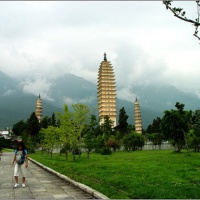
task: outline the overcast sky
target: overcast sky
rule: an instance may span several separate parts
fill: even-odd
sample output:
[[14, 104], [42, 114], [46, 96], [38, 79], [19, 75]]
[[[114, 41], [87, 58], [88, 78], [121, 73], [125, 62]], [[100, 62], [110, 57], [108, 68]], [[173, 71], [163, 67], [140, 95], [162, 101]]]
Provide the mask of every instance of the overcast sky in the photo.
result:
[[[37, 95], [49, 90], [50, 85], [49, 78], [55, 78], [67, 73], [71, 73], [84, 78], [96, 84], [97, 83], [98, 69], [103, 57], [104, 52], [106, 52], [108, 60], [112, 63], [115, 73], [117, 85], [117, 95], [118, 97], [133, 101], [133, 94], [129, 94], [129, 88], [135, 85], [146, 85], [150, 84], [155, 85], [170, 84], [183, 91], [189, 91], [200, 96], [200, 58], [199, 54], [200, 48], [200, 41], [193, 35], [195, 27], [188, 23], [175, 18], [171, 12], [167, 10], [161, 1], [73, 1], [26, 1], [0, 1], [0, 70], [12, 77], [17, 77], [27, 81], [23, 81], [24, 89]], [[180, 5], [185, 8], [189, 18], [196, 19], [197, 8], [194, 2], [179, 1], [174, 3], [174, 5]]]

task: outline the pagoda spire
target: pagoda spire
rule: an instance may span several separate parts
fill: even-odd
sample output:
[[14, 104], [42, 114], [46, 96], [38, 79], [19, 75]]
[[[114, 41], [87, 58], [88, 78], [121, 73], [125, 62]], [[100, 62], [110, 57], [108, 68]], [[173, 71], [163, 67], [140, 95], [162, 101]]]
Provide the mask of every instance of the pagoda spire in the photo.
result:
[[106, 53], [104, 53], [104, 61], [107, 61]]

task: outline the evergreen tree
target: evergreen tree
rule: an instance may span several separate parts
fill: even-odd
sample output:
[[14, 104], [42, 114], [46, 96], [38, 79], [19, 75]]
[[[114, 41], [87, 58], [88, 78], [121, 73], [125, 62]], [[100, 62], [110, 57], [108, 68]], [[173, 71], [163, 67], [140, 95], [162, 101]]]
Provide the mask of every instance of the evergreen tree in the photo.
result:
[[113, 125], [113, 121], [108, 117], [110, 116], [105, 116], [104, 119], [104, 121], [101, 125], [101, 129], [103, 133], [103, 137], [104, 141], [107, 141], [109, 137], [113, 134], [113, 127], [112, 129]]
[[47, 128], [50, 124], [50, 122], [49, 124], [50, 120], [48, 116], [45, 116], [40, 123], [40, 127], [43, 128]]
[[51, 119], [51, 126], [54, 126], [55, 128], [56, 124], [56, 118], [54, 113], [53, 112]]
[[157, 118], [153, 120], [152, 124], [150, 124], [147, 128], [146, 132], [149, 133], [160, 133], [161, 132], [160, 128], [161, 122], [162, 121], [160, 117], [157, 117]]
[[126, 113], [125, 109], [126, 108], [122, 107], [119, 112], [119, 116], [118, 125], [116, 128], [117, 132], [118, 130], [122, 136], [122, 137], [126, 134], [128, 133], [128, 125], [127, 121], [129, 117]]
[[13, 125], [12, 132], [13, 130], [14, 135], [21, 136], [24, 131], [26, 131], [27, 127], [27, 123], [22, 120], [20, 120], [20, 121]]
[[40, 130], [40, 125], [38, 119], [35, 114], [35, 112], [33, 112], [30, 117], [27, 121], [27, 132], [32, 138], [35, 144], [36, 144], [36, 142], [38, 139], [38, 134]]

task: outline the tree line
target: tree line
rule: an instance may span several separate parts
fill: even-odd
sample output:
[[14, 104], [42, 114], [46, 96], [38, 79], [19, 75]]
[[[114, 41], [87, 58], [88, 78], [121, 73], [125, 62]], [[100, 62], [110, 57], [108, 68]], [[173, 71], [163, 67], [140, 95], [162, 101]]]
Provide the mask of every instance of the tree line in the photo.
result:
[[117, 127], [113, 127], [113, 121], [106, 115], [102, 124], [99, 123], [99, 119], [94, 115], [89, 107], [83, 104], [72, 104], [73, 111], [69, 110], [67, 105], [64, 105], [63, 113], [57, 113], [57, 116], [53, 113], [51, 117], [45, 116], [40, 124], [34, 112], [31, 114], [30, 118], [25, 121], [21, 120], [12, 126], [14, 135], [22, 136], [22, 139], [28, 148], [29, 152], [34, 152], [35, 149], [39, 147], [49, 152], [50, 156], [52, 157], [55, 150], [59, 149], [61, 153], [65, 153], [67, 160], [69, 153], [72, 153], [75, 161], [77, 155], [80, 157], [82, 150], [86, 151], [89, 159], [91, 151], [102, 154], [110, 154], [119, 149], [129, 151], [141, 150], [145, 144], [146, 141], [151, 141], [155, 145], [161, 146], [164, 141], [169, 141], [171, 145], [173, 145], [176, 152], [180, 152], [185, 147], [188, 151], [192, 147], [195, 151], [199, 151], [200, 147], [200, 110], [192, 111], [184, 110], [184, 105], [178, 102], [174, 105], [176, 109], [166, 110], [162, 118], [158, 117], [144, 130], [142, 134], [135, 133], [135, 126], [127, 123], [128, 117], [124, 107], [121, 108], [119, 112], [118, 123]]

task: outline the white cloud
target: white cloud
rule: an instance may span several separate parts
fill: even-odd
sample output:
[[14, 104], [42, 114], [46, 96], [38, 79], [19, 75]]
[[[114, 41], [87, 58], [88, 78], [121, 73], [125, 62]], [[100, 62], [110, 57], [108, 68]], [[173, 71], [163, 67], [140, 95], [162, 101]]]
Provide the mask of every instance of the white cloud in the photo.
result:
[[138, 99], [138, 96], [136, 94], [132, 93], [131, 89], [129, 88], [124, 88], [126, 87], [122, 88], [118, 90], [117, 91], [117, 97], [120, 99], [126, 100], [132, 102], [134, 102], [137, 96]]
[[28, 79], [21, 83], [23, 87], [23, 91], [27, 93], [31, 93], [38, 96], [39, 94], [45, 99], [49, 99], [47, 100], [53, 101], [53, 100], [48, 94], [48, 92], [52, 84], [48, 81], [43, 79], [38, 78], [37, 80], [28, 80]]
[[[43, 92], [43, 97], [45, 96], [50, 99], [48, 95], [48, 91], [51, 86], [49, 79], [58, 77], [67, 73], [71, 73], [91, 81], [96, 84], [97, 82], [98, 70], [100, 63], [103, 59], [103, 53], [106, 52], [108, 60], [112, 62], [116, 76], [117, 86], [124, 89], [119, 89], [118, 97], [124, 93], [126, 99], [130, 99], [134, 96], [128, 89], [137, 84], [143, 85], [148, 84], [171, 84], [182, 90], [190, 91], [195, 94], [200, 90], [198, 73], [200, 75], [199, 58], [199, 41], [193, 36], [194, 28], [191, 24], [184, 22], [174, 17], [165, 7], [160, 1], [147, 2], [145, 1], [93, 1], [86, 1], [82, 2], [78, 1], [32, 1], [28, 2], [24, 1], [2, 1], [0, 4], [0, 38], [1, 42], [0, 47], [0, 70], [9, 75], [15, 77], [22, 77], [27, 79], [24, 90], [36, 94]], [[183, 6], [190, 17], [195, 18], [196, 7], [194, 2], [182, 2], [173, 2], [174, 4]]]
[[72, 98], [68, 97], [64, 97], [64, 104], [66, 104], [70, 105], [74, 104], [74, 100]]
[[86, 98], [81, 98], [83, 99], [79, 98], [73, 98], [75, 99], [68, 97], [64, 96], [64, 103], [70, 105], [80, 103], [85, 104], [93, 102], [96, 98], [94, 96], [90, 96]]

